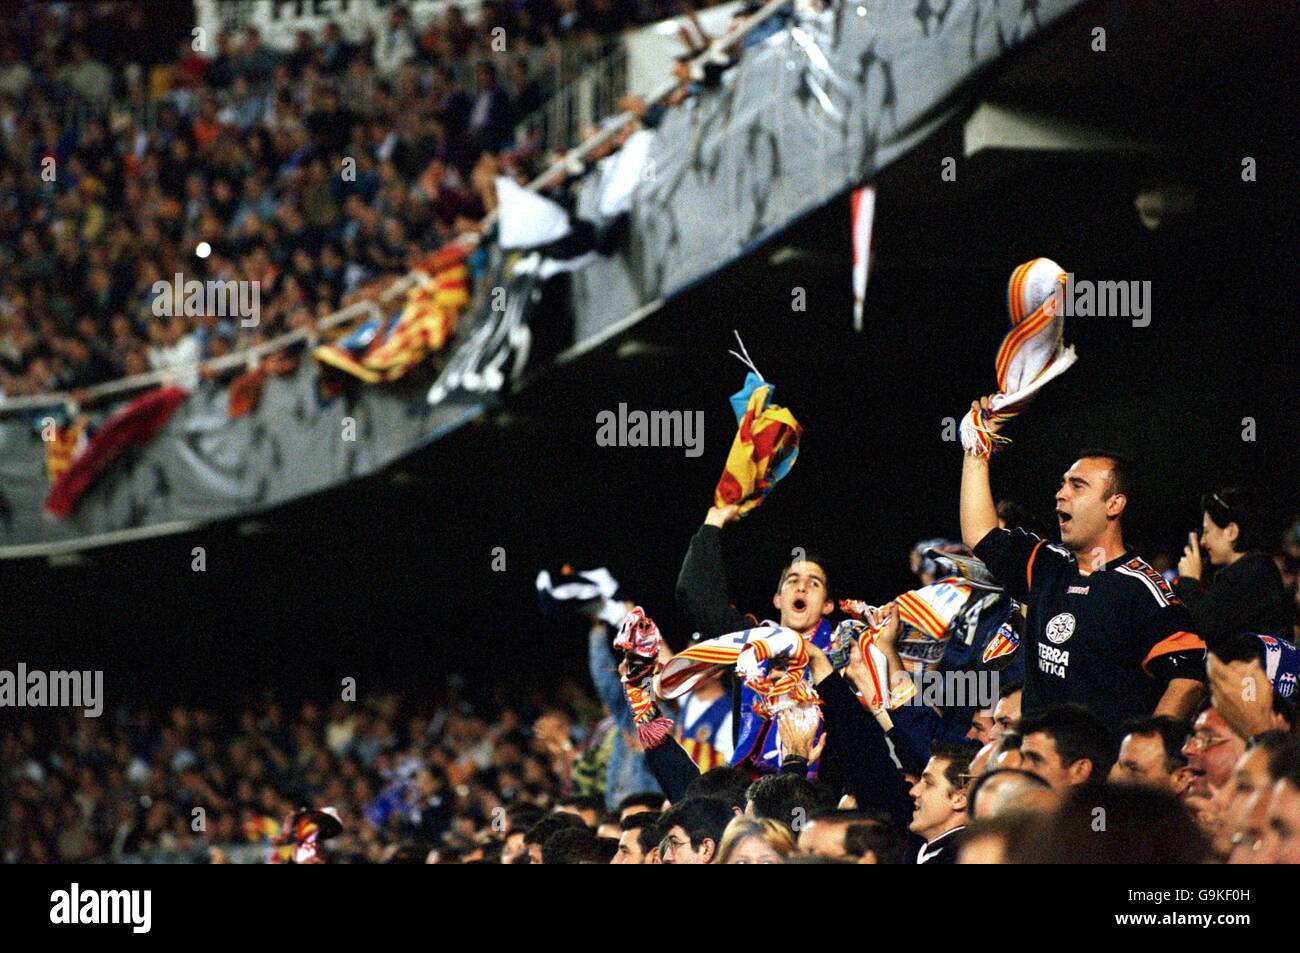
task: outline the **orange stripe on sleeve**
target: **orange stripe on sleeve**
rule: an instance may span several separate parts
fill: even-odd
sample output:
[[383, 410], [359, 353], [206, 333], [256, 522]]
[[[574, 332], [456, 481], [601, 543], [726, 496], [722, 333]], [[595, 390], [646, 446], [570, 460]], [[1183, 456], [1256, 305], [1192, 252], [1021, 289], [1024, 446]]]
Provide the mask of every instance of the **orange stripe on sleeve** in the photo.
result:
[[1193, 633], [1185, 631], [1180, 631], [1172, 634], [1154, 645], [1141, 663], [1143, 671], [1150, 675], [1148, 664], [1154, 659], [1160, 656], [1180, 651], [1201, 649], [1205, 651], [1206, 645], [1201, 638]]
[[1035, 546], [1027, 563], [1026, 575], [1027, 577], [1027, 593], [1032, 587], [1032, 570], [1037, 555], [1042, 546], [1046, 543], [1041, 539]]

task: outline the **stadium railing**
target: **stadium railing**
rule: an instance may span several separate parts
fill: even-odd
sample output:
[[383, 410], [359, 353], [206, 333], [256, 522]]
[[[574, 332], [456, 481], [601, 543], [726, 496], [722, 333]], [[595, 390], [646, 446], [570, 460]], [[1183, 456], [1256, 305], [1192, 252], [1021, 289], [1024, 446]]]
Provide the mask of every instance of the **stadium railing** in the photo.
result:
[[[255, 364], [261, 358], [301, 342], [313, 343], [322, 332], [380, 313], [378, 303], [368, 300], [356, 302], [318, 321], [313, 329], [297, 329], [253, 347], [181, 367], [175, 367], [119, 379], [73, 392], [65, 391], [0, 399], [0, 416], [62, 406], [75, 407], [174, 382], [191, 373], [200, 371], [219, 372]], [[579, 173], [591, 155], [604, 147], [640, 118], [638, 113], [626, 111], [609, 118], [592, 137], [567, 152], [526, 185], [527, 189], [536, 191], [559, 175]], [[704, 49], [686, 61], [694, 76], [702, 76], [705, 64], [725, 62], [730, 51], [795, 0], [769, 0], [758, 11], [714, 40]], [[379, 304], [389, 304], [426, 277], [413, 270], [397, 279], [379, 294]], [[645, 99], [645, 107], [651, 108], [664, 103], [680, 84], [676, 77], [666, 81]], [[463, 234], [457, 241], [473, 248], [496, 223], [496, 212], [491, 212], [482, 220], [480, 233]]]

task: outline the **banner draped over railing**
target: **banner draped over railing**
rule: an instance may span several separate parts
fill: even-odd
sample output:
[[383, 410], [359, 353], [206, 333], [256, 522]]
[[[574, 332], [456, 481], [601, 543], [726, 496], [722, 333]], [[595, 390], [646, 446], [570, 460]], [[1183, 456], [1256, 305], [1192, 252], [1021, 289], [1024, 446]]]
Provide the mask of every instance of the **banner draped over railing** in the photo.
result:
[[100, 476], [68, 518], [56, 521], [43, 513], [49, 487], [41, 408], [0, 414], [0, 557], [35, 555], [185, 528], [253, 512], [375, 472], [491, 407], [525, 374], [608, 339], [799, 217], [868, 179], [922, 140], [961, 107], [980, 70], [1083, 1], [1041, 0], [1033, 4], [995, 0], [953, 0], [943, 5], [864, 0], [783, 18], [739, 45], [739, 62], [679, 107], [668, 109], [650, 138], [638, 140], [638, 170], [629, 196], [610, 197], [632, 181], [617, 154], [604, 160], [579, 184], [573, 233], [564, 249], [505, 253], [494, 248], [474, 305], [461, 319], [448, 350], [389, 384], [349, 384], [329, 397], [321, 392], [322, 369], [305, 355], [290, 373], [267, 375], [255, 404], [241, 416], [231, 416], [230, 381], [201, 381], [149, 443], [127, 450]]

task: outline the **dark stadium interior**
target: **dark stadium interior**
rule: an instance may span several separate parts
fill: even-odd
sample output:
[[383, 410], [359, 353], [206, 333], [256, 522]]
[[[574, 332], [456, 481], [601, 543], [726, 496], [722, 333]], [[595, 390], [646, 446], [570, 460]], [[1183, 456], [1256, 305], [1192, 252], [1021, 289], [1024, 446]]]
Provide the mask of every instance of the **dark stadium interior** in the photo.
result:
[[[688, 539], [704, 514], [734, 427], [726, 400], [744, 376], [728, 353], [733, 326], [806, 429], [799, 463], [771, 500], [730, 535], [731, 580], [737, 604], [756, 611], [765, 605], [782, 554], [796, 544], [836, 553], [835, 586], [844, 594], [881, 598], [907, 587], [906, 552], [918, 538], [956, 533], [959, 450], [941, 439], [944, 416], [958, 416], [972, 396], [989, 391], [988, 350], [1003, 328], [1005, 277], [1014, 264], [1047, 250], [1078, 274], [1151, 280], [1153, 321], [1144, 329], [1115, 318], [1077, 319], [1067, 325], [1082, 362], [1010, 430], [1015, 446], [995, 466], [995, 490], [1049, 515], [1057, 477], [1079, 447], [1105, 444], [1136, 455], [1143, 467], [1142, 547], [1173, 551], [1198, 520], [1197, 499], [1211, 485], [1249, 481], [1272, 487], [1284, 508], [1300, 509], [1292, 249], [1284, 238], [1295, 218], [1294, 157], [1260, 151], [1260, 182], [1242, 184], [1233, 159], [1215, 151], [1221, 116], [1278, 120], [1271, 104], [1226, 89], [1213, 77], [1206, 82], [1224, 108], [1189, 131], [1203, 151], [1128, 162], [1061, 156], [1035, 162], [1032, 191], [1018, 177], [979, 176], [928, 194], [909, 187], [908, 177], [943, 153], [948, 129], [883, 178], [865, 332], [851, 333], [845, 203], [821, 209], [744, 261], [682, 296], [629, 335], [554, 371], [494, 413], [374, 478], [265, 513], [251, 523], [87, 554], [82, 561], [4, 563], [6, 655], [49, 667], [106, 668], [113, 693], [225, 699], [273, 686], [281, 692], [312, 691], [352, 674], [368, 685], [435, 685], [448, 671], [489, 671], [543, 685], [582, 658], [583, 638], [547, 627], [536, 613], [532, 579], [540, 567], [607, 565], [679, 645], [689, 636], [672, 600], [673, 581]], [[688, 459], [680, 449], [599, 448], [594, 439], [596, 414], [623, 401], [633, 409], [705, 410], [704, 456]], [[1191, 221], [1149, 233], [1132, 209], [1138, 187], [1162, 176], [1201, 185], [1200, 204]], [[192, 547], [206, 549], [207, 571], [190, 571]], [[795, 287], [807, 289], [807, 312], [790, 310]], [[492, 572], [492, 549], [506, 550], [507, 572]], [[1256, 420], [1256, 441], [1241, 440], [1245, 417]]]
[[[673, 581], [687, 542], [705, 511], [734, 427], [726, 397], [742, 382], [742, 367], [727, 355], [733, 327], [806, 429], [799, 463], [770, 501], [729, 535], [731, 580], [737, 605], [760, 612], [783, 553], [796, 544], [836, 554], [834, 586], [843, 594], [881, 599], [907, 587], [906, 552], [918, 538], [956, 534], [959, 449], [941, 439], [944, 417], [958, 417], [973, 396], [992, 390], [987, 353], [1005, 325], [1005, 277], [1018, 262], [1047, 252], [1079, 275], [1151, 280], [1153, 321], [1143, 329], [1116, 318], [1075, 319], [1066, 326], [1082, 362], [1010, 429], [1015, 449], [996, 463], [995, 490], [1049, 515], [1057, 477], [1079, 447], [1102, 444], [1128, 450], [1143, 466], [1138, 536], [1144, 552], [1175, 551], [1198, 519], [1197, 498], [1210, 485], [1249, 481], [1273, 488], [1283, 509], [1300, 510], [1294, 288], [1295, 155], [1278, 149], [1295, 107], [1265, 92], [1266, 64], [1287, 38], [1262, 30], [1236, 47], [1172, 64], [1161, 49], [1127, 53], [1124, 70], [1084, 78], [1041, 43], [988, 79], [990, 98], [1014, 103], [1032, 72], [1066, 114], [1095, 117], [1121, 89], [1133, 108], [1105, 113], [1110, 124], [1139, 127], [1167, 145], [1149, 156], [981, 156], [939, 189], [928, 171], [959, 148], [960, 123], [950, 124], [882, 176], [865, 332], [850, 331], [846, 202], [825, 206], [733, 267], [688, 291], [630, 333], [549, 373], [495, 412], [372, 478], [261, 514], [257, 520], [56, 561], [3, 562], [6, 656], [53, 668], [106, 668], [113, 693], [225, 700], [265, 689], [311, 692], [351, 674], [368, 686], [437, 684], [449, 671], [488, 671], [539, 686], [572, 669], [584, 650], [580, 633], [555, 631], [536, 613], [532, 579], [540, 567], [607, 565], [679, 646], [690, 634], [673, 604]], [[702, 458], [690, 459], [679, 449], [599, 448], [594, 439], [596, 413], [622, 403], [633, 409], [704, 410], [708, 429]], [[1132, 206], [1139, 189], [1168, 181], [1197, 187], [1197, 206], [1188, 218], [1148, 231]], [[1238, 156], [1219, 147], [1245, 129], [1257, 137], [1258, 182], [1242, 183]], [[206, 548], [207, 571], [190, 570], [194, 546]], [[807, 290], [807, 312], [790, 310], [794, 288]], [[507, 572], [492, 572], [492, 550], [506, 550]], [[1257, 440], [1241, 440], [1246, 417], [1255, 419]]]
[[[954, 923], [1025, 933], [1039, 910], [1057, 932], [1097, 922], [1248, 923], [1284, 906], [1240, 877], [1192, 895], [1186, 865], [1300, 863], [1300, 328], [1296, 317], [1300, 103], [1292, 76], [1300, 33], [1294, 0], [852, 0], [201, 0], [44, 4], [29, 0], [0, 26], [0, 865], [51, 865], [10, 906], [59, 926], [191, 917], [194, 881], [158, 875], [162, 864], [1137, 864], [1141, 876], [1103, 878], [1007, 916], [980, 880]], [[327, 877], [310, 885], [320, 921], [373, 928], [403, 914], [389, 883], [373, 912], [344, 878], [335, 906]], [[603, 416], [664, 412], [703, 422], [662, 446], [610, 445]], [[752, 403], [739, 434], [732, 401], [748, 370], [730, 351], [744, 351], [803, 430]], [[292, 882], [266, 892], [238, 884], [244, 906], [299, 910]], [[1055, 311], [1053, 288], [1112, 296], [1098, 315]], [[888, 920], [908, 874], [883, 877]], [[869, 234], [870, 279], [862, 305], [859, 262]]]

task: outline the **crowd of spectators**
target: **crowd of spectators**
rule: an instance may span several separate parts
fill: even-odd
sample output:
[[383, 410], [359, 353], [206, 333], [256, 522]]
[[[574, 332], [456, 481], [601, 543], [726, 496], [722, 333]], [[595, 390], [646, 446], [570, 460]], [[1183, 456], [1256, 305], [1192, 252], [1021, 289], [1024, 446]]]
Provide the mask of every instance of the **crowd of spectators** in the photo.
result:
[[[811, 675], [823, 700], [827, 748], [779, 716], [781, 764], [775, 772], [750, 759], [734, 758], [731, 702], [724, 682], [706, 681], [665, 711], [677, 721], [673, 737], [656, 747], [641, 745], [629, 702], [628, 671], [611, 647], [615, 618], [632, 603], [606, 600], [589, 617], [589, 686], [556, 671], [560, 684], [473, 686], [455, 675], [434, 693], [281, 702], [272, 695], [241, 707], [111, 705], [98, 720], [67, 710], [42, 719], [9, 719], [0, 728], [1, 859], [7, 863], [140, 859], [201, 862], [291, 862], [294, 813], [326, 806], [337, 812], [343, 832], [325, 844], [328, 861], [350, 863], [553, 863], [1300, 862], [1300, 734], [1295, 733], [1295, 661], [1278, 663], [1249, 629], [1269, 628], [1281, 642], [1294, 640], [1300, 529], [1296, 523], [1268, 563], [1283, 601], [1210, 639], [1205, 695], [1182, 715], [1150, 714], [1114, 726], [1082, 704], [1027, 711], [1023, 682], [1004, 679], [994, 703], [975, 709], [955, 733], [932, 729], [915, 745], [916, 712], [896, 710], [894, 725], [876, 721], [850, 691], [872, 691], [860, 652], [839, 672], [813, 641]], [[1206, 495], [1207, 524], [1236, 540], [1257, 530], [1242, 490]], [[826, 574], [809, 553], [808, 570], [778, 591], [786, 621], [821, 615], [818, 581]], [[677, 596], [691, 612], [701, 611], [696, 583], [713, 571], [697, 547], [729, 522], [727, 511], [714, 509], [684, 564]], [[1178, 577], [1176, 588], [1199, 587], [1214, 610], [1193, 623], [1245, 617], [1259, 595], [1219, 589]], [[1246, 545], [1209, 546], [1208, 562], [1222, 570], [1261, 553], [1257, 534]], [[918, 546], [912, 568], [923, 586], [935, 581], [930, 547], [957, 552], [961, 544], [930, 540]], [[1098, 806], [1107, 812], [1106, 837], [1089, 836]], [[879, 637], [886, 648], [899, 633], [894, 619]]]
[[[402, 272], [419, 256], [474, 227], [495, 202], [494, 175], [503, 172], [528, 178], [542, 163], [536, 130], [519, 136], [519, 122], [536, 112], [573, 63], [589, 62], [624, 25], [675, 12], [675, 5], [597, 0], [536, 0], [508, 5], [487, 0], [472, 23], [456, 5], [422, 23], [398, 5], [354, 41], [333, 22], [319, 39], [302, 32], [288, 53], [269, 48], [255, 27], [211, 37], [211, 56], [196, 52], [188, 23], [156, 22], [140, 4], [30, 5], [0, 25], [0, 397], [85, 388], [105, 380], [212, 358], [310, 324], [378, 277]], [[254, 323], [225, 314], [175, 314], [185, 308], [161, 306], [154, 286], [179, 274], [187, 281], [259, 282], [259, 313]]]

